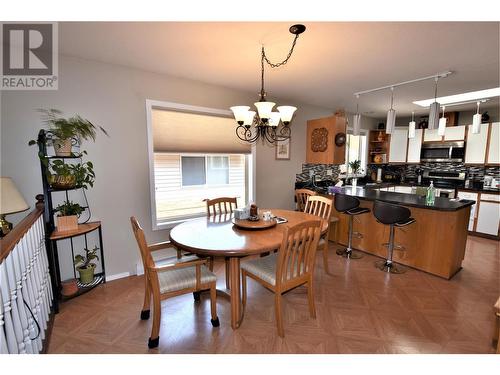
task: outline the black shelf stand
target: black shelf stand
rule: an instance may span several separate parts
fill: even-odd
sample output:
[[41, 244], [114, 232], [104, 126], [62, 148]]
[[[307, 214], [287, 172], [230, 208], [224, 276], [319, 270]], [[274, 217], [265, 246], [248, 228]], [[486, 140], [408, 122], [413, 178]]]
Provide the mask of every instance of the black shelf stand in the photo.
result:
[[[42, 158], [48, 161], [56, 159], [69, 160], [82, 160], [82, 153], [69, 156], [48, 155], [47, 150], [47, 145], [49, 138], [46, 131], [42, 129], [39, 133], [37, 141], [39, 152], [44, 200], [45, 243], [48, 255], [49, 267], [52, 285], [54, 299], [53, 304], [53, 311], [57, 314], [59, 310], [59, 303], [81, 295], [91, 290], [106, 280], [102, 234], [102, 225], [99, 223], [93, 230], [82, 233], [73, 233], [66, 236], [53, 239], [51, 237], [56, 229], [54, 215], [55, 217], [55, 210], [53, 204], [52, 194], [61, 192], [65, 194], [66, 200], [69, 200], [69, 191], [75, 191], [80, 190], [85, 194], [83, 186], [78, 186], [66, 189], [52, 188], [48, 180], [48, 164], [43, 161]], [[99, 261], [101, 265], [102, 271], [94, 274], [94, 282], [89, 285], [78, 285], [78, 292], [71, 296], [64, 296], [61, 294], [62, 286], [59, 258], [59, 254], [57, 242], [67, 238], [70, 242], [72, 261], [74, 258], [74, 249], [73, 238], [79, 236], [84, 236], [85, 247], [88, 248], [88, 242], [87, 235], [97, 230], [100, 253]], [[85, 223], [89, 221], [91, 217], [90, 208], [88, 204], [82, 207], [88, 213], [88, 217]], [[73, 275], [76, 280], [76, 268], [73, 266]]]

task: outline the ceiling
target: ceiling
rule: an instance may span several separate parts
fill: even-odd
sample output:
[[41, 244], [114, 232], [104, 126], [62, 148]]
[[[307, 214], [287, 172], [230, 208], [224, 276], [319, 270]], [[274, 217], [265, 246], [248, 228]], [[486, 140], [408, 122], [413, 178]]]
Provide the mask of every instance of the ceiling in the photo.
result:
[[[274, 69], [266, 68], [266, 90], [270, 99], [277, 97], [296, 101], [333, 109], [344, 108], [348, 111], [355, 111], [357, 103], [352, 93], [450, 70], [455, 73], [439, 82], [438, 97], [500, 86], [499, 81], [499, 22], [303, 22], [308, 29], [300, 37], [291, 60], [285, 66]], [[245, 22], [231, 23], [209, 22], [118, 22], [112, 23], [80, 22], [70, 23], [66, 22], [59, 25], [60, 50], [62, 54], [111, 63], [182, 77], [254, 93], [256, 97], [260, 89], [260, 48], [264, 43], [268, 57], [274, 62], [283, 60], [290, 47], [293, 37], [288, 31], [289, 26], [298, 22]], [[433, 96], [433, 80], [396, 88], [394, 106], [399, 115], [409, 115], [413, 109], [417, 114], [427, 112], [411, 103], [415, 100], [427, 99]], [[360, 96], [360, 111], [371, 117], [383, 117], [390, 103], [390, 90]], [[485, 107], [499, 106], [497, 98], [486, 103]], [[476, 105], [470, 104], [453, 110], [473, 109]]]

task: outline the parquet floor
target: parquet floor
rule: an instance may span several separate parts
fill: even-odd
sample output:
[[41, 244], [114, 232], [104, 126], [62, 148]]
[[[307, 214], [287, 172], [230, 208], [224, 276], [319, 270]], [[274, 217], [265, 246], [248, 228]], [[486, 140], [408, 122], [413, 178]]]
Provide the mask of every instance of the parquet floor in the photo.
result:
[[[242, 327], [235, 331], [231, 330], [229, 301], [219, 297], [217, 305], [221, 327], [213, 329], [210, 323], [209, 295], [203, 295], [200, 303], [195, 304], [191, 294], [163, 301], [159, 349], [149, 350], [147, 344], [152, 321], [140, 321], [139, 315], [143, 299], [143, 278], [135, 276], [107, 283], [84, 295], [62, 304], [60, 312], [55, 319], [48, 353], [494, 353], [491, 343], [494, 320], [493, 306], [500, 293], [500, 251], [498, 242], [469, 236], [463, 269], [450, 281], [411, 269], [406, 274], [398, 275], [385, 274], [372, 267], [376, 258], [367, 254], [363, 259], [347, 261], [335, 255], [332, 245], [330, 249], [330, 276], [324, 273], [321, 256], [318, 252], [315, 276], [315, 295], [317, 319], [311, 319], [308, 312], [306, 290], [301, 287], [286, 294], [284, 298], [285, 339], [278, 338], [275, 327], [273, 294], [250, 279], [248, 303]], [[224, 285], [223, 262], [217, 264], [220, 285]]]

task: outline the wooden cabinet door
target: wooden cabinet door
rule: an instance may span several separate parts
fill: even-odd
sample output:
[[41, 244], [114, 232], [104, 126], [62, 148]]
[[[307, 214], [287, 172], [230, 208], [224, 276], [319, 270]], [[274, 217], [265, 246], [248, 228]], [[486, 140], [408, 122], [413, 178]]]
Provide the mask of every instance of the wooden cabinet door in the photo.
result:
[[500, 122], [490, 124], [491, 130], [490, 128], [489, 144], [488, 149], [487, 164], [500, 164]]
[[446, 127], [444, 138], [445, 141], [462, 141], [466, 138], [465, 137], [466, 126], [448, 126], [450, 127]]
[[391, 135], [390, 142], [389, 163], [402, 163], [406, 162], [406, 158], [408, 138], [407, 139], [408, 133], [408, 129], [404, 128], [405, 129], [399, 129], [395, 128]]
[[420, 159], [422, 142], [423, 133], [423, 129], [416, 129], [415, 132], [415, 137], [410, 139], [409, 138], [408, 145], [407, 162], [410, 163], [420, 163]]
[[430, 130], [431, 129], [425, 129], [424, 132], [424, 142], [441, 141], [442, 141], [442, 136], [438, 135], [438, 129], [434, 129]]
[[345, 144], [341, 146], [337, 146], [335, 143], [335, 138], [337, 134], [342, 133], [346, 134], [346, 125], [345, 118], [340, 116], [333, 116], [325, 118], [317, 119], [307, 121], [307, 133], [306, 156], [306, 162], [313, 164], [345, 164]]
[[473, 134], [471, 125], [468, 126], [465, 159], [465, 164], [483, 164], [485, 163], [489, 124], [481, 124], [480, 134]]

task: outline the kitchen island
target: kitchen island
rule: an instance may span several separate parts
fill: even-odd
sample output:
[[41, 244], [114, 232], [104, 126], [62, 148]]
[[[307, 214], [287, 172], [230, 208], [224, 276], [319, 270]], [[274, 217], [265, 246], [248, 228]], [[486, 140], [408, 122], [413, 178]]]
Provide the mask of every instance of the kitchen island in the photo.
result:
[[[351, 188], [347, 187], [341, 189], [341, 193], [357, 197], [361, 202], [361, 207], [369, 208], [371, 213], [356, 216], [353, 222], [353, 231], [358, 232], [360, 236], [353, 235], [353, 248], [384, 258], [387, 256], [387, 249], [383, 244], [389, 241], [389, 226], [378, 223], [373, 214], [373, 202], [376, 200], [408, 207], [411, 211], [411, 216], [416, 219], [415, 223], [403, 228], [397, 228], [395, 234], [395, 245], [402, 246], [402, 250], [395, 250], [393, 258], [394, 261], [444, 278], [449, 279], [460, 270], [465, 252], [470, 211], [473, 201], [464, 200], [460, 201], [437, 197], [434, 205], [426, 205], [424, 197], [413, 194], [409, 194], [381, 191], [369, 188]], [[338, 242], [343, 245], [347, 244], [349, 223], [348, 216], [339, 213], [333, 208], [332, 216], [338, 217], [337, 234]]]

